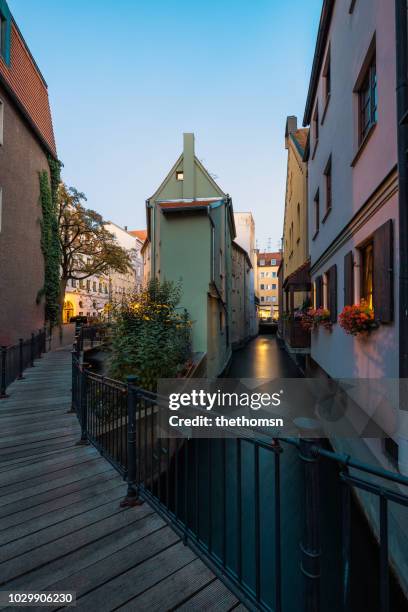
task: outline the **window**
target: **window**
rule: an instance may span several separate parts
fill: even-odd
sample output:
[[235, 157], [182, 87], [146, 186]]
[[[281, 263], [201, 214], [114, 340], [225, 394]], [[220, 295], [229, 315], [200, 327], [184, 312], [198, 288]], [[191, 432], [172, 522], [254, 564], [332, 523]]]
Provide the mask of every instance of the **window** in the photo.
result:
[[272, 296], [272, 302], [274, 302], [274, 304], [277, 300], [276, 296]]
[[260, 300], [261, 298], [261, 302], [264, 302], [265, 301], [265, 297], [263, 296], [261, 296]]
[[374, 252], [373, 244], [373, 240], [364, 245], [361, 249], [361, 298], [368, 304], [370, 308], [373, 308], [373, 250]]
[[260, 266], [265, 266], [265, 261], [266, 260], [262, 259], [260, 261]]
[[83, 289], [84, 287], [84, 282], [82, 279], [79, 281], [79, 285], [80, 289]]
[[298, 203], [297, 206], [297, 224], [298, 232], [297, 242], [301, 241], [300, 240], [301, 230], [301, 224], [300, 207], [300, 203]]
[[276, 272], [272, 272], [272, 274], [271, 272], [272, 278], [276, 278], [277, 277], [277, 273]]
[[93, 281], [93, 291], [96, 292], [97, 290], [97, 285], [96, 281]]
[[91, 283], [90, 279], [89, 281], [88, 279], [86, 282], [86, 287], [87, 291], [90, 291]]
[[326, 198], [326, 217], [331, 210], [332, 206], [332, 160], [331, 155], [328, 161], [324, 172], [325, 176]]
[[99, 293], [102, 293], [102, 283], [99, 283]]
[[183, 181], [184, 179], [184, 172], [182, 171], [177, 171], [176, 174], [176, 180], [179, 181]]
[[76, 279], [72, 279], [71, 282], [72, 287], [75, 288], [76, 288]]
[[0, 53], [1, 57], [5, 60], [7, 59], [8, 51], [8, 39], [7, 41], [8, 36], [7, 27], [8, 27], [7, 20], [4, 14], [0, 12]]
[[324, 84], [325, 104], [327, 105], [330, 99], [331, 91], [331, 53], [329, 48], [327, 55], [325, 66], [323, 73], [324, 80]]
[[276, 284], [272, 284], [272, 290], [276, 290], [277, 286]]
[[319, 113], [318, 104], [316, 104], [316, 106], [313, 117], [313, 134], [315, 142], [315, 146], [317, 145], [319, 138]]
[[261, 284], [260, 287], [261, 290], [265, 290], [265, 285], [263, 284]]
[[107, 294], [108, 292], [108, 288], [106, 284], [104, 286], [104, 293]]
[[276, 266], [277, 264], [277, 263], [276, 259], [271, 259], [271, 264], [272, 266]]
[[263, 272], [260, 273], [260, 277], [262, 280], [265, 276], [265, 273]]
[[359, 140], [360, 144], [364, 141], [371, 129], [377, 122], [377, 106], [378, 102], [377, 89], [377, 79], [375, 53], [375, 48], [374, 50], [374, 55], [369, 65], [364, 74], [362, 82], [358, 90], [359, 104]]
[[317, 235], [319, 231], [320, 225], [320, 203], [319, 190], [318, 190], [315, 196], [314, 201], [314, 206], [315, 226], [315, 233], [313, 238], [315, 238]]
[[3, 145], [4, 124], [4, 104], [2, 100], [0, 98], [0, 146]]
[[326, 286], [326, 306], [330, 313], [330, 319], [332, 323], [337, 323], [337, 266], [333, 265], [325, 274]]

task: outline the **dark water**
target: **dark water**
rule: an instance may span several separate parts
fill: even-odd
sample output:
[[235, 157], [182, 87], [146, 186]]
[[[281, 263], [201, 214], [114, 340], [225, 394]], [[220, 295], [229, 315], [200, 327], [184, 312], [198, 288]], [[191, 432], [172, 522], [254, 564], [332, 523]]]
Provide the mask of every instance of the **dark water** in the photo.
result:
[[[281, 514], [283, 608], [285, 612], [294, 612], [303, 610], [303, 580], [299, 569], [300, 561], [299, 543], [302, 537], [304, 497], [303, 467], [296, 448], [283, 444], [284, 451], [281, 456]], [[320, 520], [322, 549], [321, 612], [339, 612], [343, 610], [342, 603], [341, 520], [341, 492], [337, 466], [330, 461], [320, 461]], [[379, 551], [370, 529], [358, 504], [353, 499], [352, 508], [351, 599], [353, 612], [380, 612], [379, 597]], [[234, 355], [229, 373], [229, 377], [297, 377], [301, 375], [293, 361], [279, 345], [275, 337], [269, 335], [258, 337]], [[263, 577], [265, 603], [272, 604], [274, 584], [271, 575], [274, 564], [267, 559], [276, 535], [266, 529], [262, 547], [262, 566], [265, 570]], [[261, 480], [263, 493], [261, 497], [261, 518], [267, 517], [273, 507], [273, 485], [272, 481], [273, 468], [270, 457], [265, 457], [261, 465]], [[394, 579], [391, 575], [391, 612], [405, 612], [408, 606]], [[250, 508], [252, 496], [250, 480], [253, 469], [249, 455], [246, 461], [248, 476], [248, 488], [244, 490], [245, 503]], [[247, 573], [251, 574], [251, 562], [249, 558]], [[249, 540], [253, 535], [249, 527], [247, 535]], [[252, 518], [248, 509], [248, 525]], [[272, 525], [271, 521], [265, 521], [265, 525]]]

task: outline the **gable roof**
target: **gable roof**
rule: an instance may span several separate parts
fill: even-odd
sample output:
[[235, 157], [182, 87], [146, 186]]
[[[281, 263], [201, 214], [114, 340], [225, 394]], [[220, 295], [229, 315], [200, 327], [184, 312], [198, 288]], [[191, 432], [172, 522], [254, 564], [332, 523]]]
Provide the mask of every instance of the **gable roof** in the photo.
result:
[[271, 261], [272, 259], [276, 260], [276, 264], [272, 264], [275, 266], [275, 265], [279, 265], [282, 258], [282, 254], [279, 252], [268, 252], [262, 253], [258, 252], [257, 257], [258, 265], [261, 260], [265, 260], [265, 267], [272, 266]]
[[306, 145], [309, 132], [309, 128], [300, 128], [290, 135], [301, 157], [303, 158]]
[[147, 230], [132, 230], [128, 232], [131, 235], [137, 238], [141, 241], [143, 242], [146, 240], [147, 236]]
[[0, 55], [0, 82], [4, 87], [46, 150], [55, 158], [57, 157], [47, 86], [11, 14], [8, 12], [10, 22], [10, 59], [6, 62]]

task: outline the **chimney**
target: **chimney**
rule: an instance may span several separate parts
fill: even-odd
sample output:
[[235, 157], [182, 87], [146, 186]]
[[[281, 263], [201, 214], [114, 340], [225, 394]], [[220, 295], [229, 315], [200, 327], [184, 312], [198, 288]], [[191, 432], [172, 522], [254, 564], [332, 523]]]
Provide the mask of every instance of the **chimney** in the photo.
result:
[[194, 133], [183, 133], [183, 174], [184, 172], [183, 181], [183, 198], [190, 199], [195, 199], [195, 178], [194, 159], [195, 155], [194, 148]]
[[126, 224], [124, 227], [125, 232], [126, 231], [128, 231], [128, 227]]
[[297, 131], [297, 117], [295, 116], [288, 116], [287, 119], [286, 123], [285, 136], [285, 149], [288, 149], [288, 138], [290, 134], [292, 134]]

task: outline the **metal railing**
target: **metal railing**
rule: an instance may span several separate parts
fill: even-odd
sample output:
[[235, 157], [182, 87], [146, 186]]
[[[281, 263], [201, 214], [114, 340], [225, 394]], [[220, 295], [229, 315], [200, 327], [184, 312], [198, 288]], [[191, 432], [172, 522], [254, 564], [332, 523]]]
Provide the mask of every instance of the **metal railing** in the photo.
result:
[[[378, 611], [390, 612], [389, 523], [389, 501], [403, 507], [408, 506], [408, 495], [399, 489], [408, 486], [408, 478], [358, 461], [325, 448], [317, 440], [297, 439], [265, 440], [248, 439], [163, 439], [159, 437], [160, 398], [136, 386], [136, 377], [130, 377], [127, 385], [98, 376], [88, 371], [74, 350], [73, 357], [73, 405], [77, 411], [82, 433], [81, 441], [93, 443], [127, 480], [128, 490], [122, 505], [138, 505], [145, 499], [172, 524], [187, 544], [196, 551], [247, 607], [266, 611], [301, 610], [308, 612], [330, 609], [352, 610], [351, 587], [353, 572], [359, 568], [353, 566], [351, 525], [352, 491], [369, 492], [377, 501], [379, 516], [379, 600]], [[327, 540], [332, 532], [340, 533], [333, 556], [339, 556], [339, 574], [331, 597], [342, 604], [337, 608], [321, 608], [322, 591], [331, 589], [325, 582], [332, 559], [327, 563]], [[328, 470], [339, 486], [337, 503], [340, 519], [327, 526], [321, 515], [322, 498], [331, 494], [321, 486], [322, 470]], [[290, 603], [291, 594], [303, 590], [301, 605]], [[282, 532], [286, 539], [293, 538], [293, 551], [282, 545]], [[300, 470], [303, 484], [295, 490], [296, 475]], [[286, 517], [288, 509], [292, 508], [290, 526]], [[299, 533], [300, 547], [291, 532]], [[282, 478], [290, 479], [282, 489]]]
[[31, 338], [26, 340], [20, 339], [18, 344], [10, 346], [0, 346], [0, 399], [8, 397], [7, 392], [7, 388], [14, 380], [24, 379], [23, 372], [28, 367], [33, 367], [35, 359], [40, 358], [42, 354], [46, 352], [46, 329], [39, 329], [37, 333], [32, 333]]

